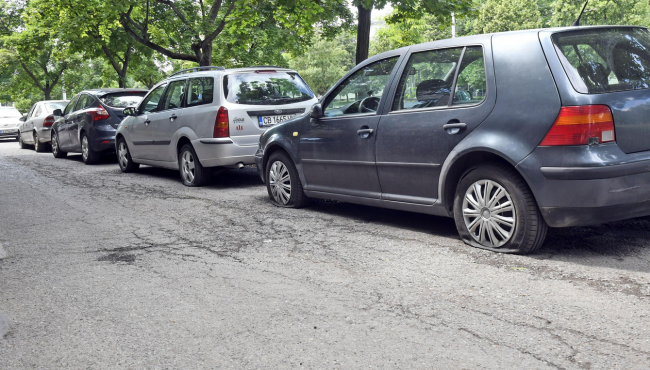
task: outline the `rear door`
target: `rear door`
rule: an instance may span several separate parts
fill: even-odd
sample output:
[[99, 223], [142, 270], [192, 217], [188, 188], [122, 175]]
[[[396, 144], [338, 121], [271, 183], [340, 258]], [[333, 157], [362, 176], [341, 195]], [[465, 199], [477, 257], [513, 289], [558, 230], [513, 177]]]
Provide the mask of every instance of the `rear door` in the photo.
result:
[[57, 123], [55, 128], [57, 135], [60, 147], [65, 149], [70, 147], [71, 144], [69, 131], [74, 110], [74, 108], [78, 100], [81, 95], [77, 95], [68, 103], [63, 112], [63, 116]]
[[[382, 199], [419, 204], [433, 204], [438, 197], [438, 181], [442, 164], [452, 149], [487, 117], [493, 108], [495, 91], [491, 63], [484, 55], [490, 55], [489, 45], [476, 45], [472, 46], [429, 50], [413, 49], [397, 83], [389, 113], [383, 116], [379, 124], [376, 159], [378, 176], [382, 191]], [[491, 95], [491, 99], [486, 101], [486, 95]]]
[[80, 151], [81, 147], [79, 134], [79, 130], [82, 125], [82, 121], [85, 115], [84, 110], [89, 107], [94, 103], [95, 99], [91, 96], [87, 94], [81, 94], [79, 99], [74, 107], [74, 111], [71, 115], [69, 132], [70, 136], [70, 143], [73, 148], [78, 148]]

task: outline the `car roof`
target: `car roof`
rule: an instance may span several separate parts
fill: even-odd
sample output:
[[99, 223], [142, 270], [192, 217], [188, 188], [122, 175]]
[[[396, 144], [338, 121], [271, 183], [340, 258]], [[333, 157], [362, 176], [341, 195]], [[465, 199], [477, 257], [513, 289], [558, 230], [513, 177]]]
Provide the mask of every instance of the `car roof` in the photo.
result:
[[81, 91], [81, 93], [85, 93], [97, 96], [101, 96], [112, 93], [133, 92], [145, 92], [150, 91], [145, 89], [127, 88], [100, 88], [98, 89], [90, 89]]
[[173, 74], [166, 78], [160, 81], [161, 82], [174, 79], [181, 79], [189, 77], [187, 76], [196, 77], [204, 77], [227, 74], [238, 73], [254, 72], [260, 70], [274, 70], [280, 72], [288, 72], [299, 73], [293, 69], [277, 66], [269, 66], [266, 65], [262, 66], [256, 66], [236, 68], [220, 69], [222, 68], [217, 67], [211, 70], [201, 70], [197, 71], [185, 70], [188, 72]]

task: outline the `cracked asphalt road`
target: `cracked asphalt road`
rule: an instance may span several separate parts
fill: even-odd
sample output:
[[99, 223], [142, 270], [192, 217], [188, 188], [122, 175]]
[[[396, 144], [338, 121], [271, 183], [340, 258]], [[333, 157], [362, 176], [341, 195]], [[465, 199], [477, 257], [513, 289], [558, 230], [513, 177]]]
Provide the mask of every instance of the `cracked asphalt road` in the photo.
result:
[[271, 205], [255, 169], [229, 170], [214, 177], [212, 185], [199, 189], [183, 187], [175, 171], [144, 167], [136, 174], [122, 174], [114, 159], [108, 158], [98, 165], [86, 167], [76, 155], [56, 160], [51, 154], [19, 149], [16, 142], [0, 142], [0, 291], [0, 315], [6, 315], [9, 328], [0, 343], [0, 369], [194, 369], [375, 368], [474, 369], [479, 368], [650, 369], [650, 217], [592, 227], [550, 230], [546, 245], [532, 256], [501, 255], [465, 246], [458, 238], [452, 219], [319, 200], [302, 210], [280, 209]]

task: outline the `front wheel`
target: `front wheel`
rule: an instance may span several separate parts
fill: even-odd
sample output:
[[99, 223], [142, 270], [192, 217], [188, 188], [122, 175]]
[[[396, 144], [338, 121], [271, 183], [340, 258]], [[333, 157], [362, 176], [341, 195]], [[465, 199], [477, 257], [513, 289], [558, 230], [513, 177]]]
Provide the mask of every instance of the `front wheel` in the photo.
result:
[[202, 166], [191, 144], [185, 144], [179, 153], [179, 170], [183, 184], [190, 187], [197, 187], [205, 185], [210, 181], [210, 170]]
[[45, 149], [45, 144], [41, 143], [36, 132], [33, 132], [34, 146], [36, 152], [44, 152], [46, 148]]
[[133, 161], [129, 151], [128, 147], [124, 138], [120, 138], [118, 142], [118, 162], [121, 170], [126, 173], [138, 171], [140, 164]]
[[67, 152], [61, 150], [59, 144], [58, 135], [55, 130], [52, 133], [51, 142], [52, 152], [54, 157], [57, 158], [64, 158], [67, 156]]
[[84, 133], [81, 138], [82, 154], [82, 159], [84, 163], [88, 165], [93, 164], [98, 163], [100, 158], [100, 154], [92, 150], [87, 135]]
[[18, 139], [20, 148], [23, 149], [27, 149], [28, 147], [28, 145], [24, 142], [22, 137], [22, 133], [19, 133]]
[[540, 248], [543, 243], [548, 227], [542, 217], [535, 200], [528, 186], [518, 173], [507, 166], [496, 164], [489, 164], [469, 170], [458, 184], [454, 205], [454, 216], [456, 225], [462, 240], [466, 243], [476, 247], [507, 253], [528, 254]]
[[266, 179], [267, 191], [272, 203], [280, 207], [297, 208], [301, 208], [308, 204], [308, 198], [304, 193], [302, 185], [296, 168], [290, 157], [285, 153], [280, 151], [272, 154], [267, 162], [266, 171]]

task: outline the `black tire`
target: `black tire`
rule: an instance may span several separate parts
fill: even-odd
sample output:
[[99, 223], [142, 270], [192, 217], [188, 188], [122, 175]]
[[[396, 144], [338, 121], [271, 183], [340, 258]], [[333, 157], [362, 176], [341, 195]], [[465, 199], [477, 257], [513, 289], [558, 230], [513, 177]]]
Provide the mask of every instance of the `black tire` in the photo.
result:
[[40, 153], [45, 151], [46, 149], [46, 144], [41, 143], [39, 140], [38, 135], [36, 131], [33, 132], [34, 143], [34, 147], [35, 151]]
[[[191, 187], [198, 187], [206, 185], [209, 182], [211, 173], [210, 169], [202, 166], [191, 144], [185, 144], [181, 149], [178, 157], [179, 171], [183, 185]], [[194, 168], [192, 169], [192, 164]]]
[[[133, 161], [125, 139], [122, 137], [118, 140], [117, 147], [117, 151], [118, 163], [122, 172], [128, 173], [132, 172], [136, 172], [139, 168], [140, 164]], [[126, 153], [122, 153], [122, 149], [124, 149]]]
[[27, 149], [29, 146], [24, 142], [22, 138], [22, 134], [20, 132], [18, 138], [19, 145], [21, 149]]
[[56, 158], [64, 158], [67, 156], [67, 152], [64, 151], [60, 149], [58, 138], [58, 133], [57, 135], [56, 131], [52, 131], [51, 142], [51, 147], [53, 155]]
[[[265, 168], [266, 173], [265, 176], [267, 191], [270, 199], [273, 204], [280, 207], [295, 208], [300, 208], [305, 207], [308, 203], [309, 199], [304, 193], [303, 187], [297, 170], [293, 161], [286, 152], [282, 151], [272, 153]], [[281, 179], [286, 178], [285, 171], [289, 176], [286, 180], [282, 181], [283, 185], [277, 185], [277, 176]], [[289, 194], [285, 194], [288, 180]]]
[[[468, 170], [458, 184], [454, 204], [454, 216], [456, 225], [461, 238], [464, 242], [472, 246], [505, 253], [527, 254], [538, 250], [543, 244], [548, 228], [540, 212], [532, 193], [523, 178], [513, 168], [500, 164], [488, 164]], [[479, 207], [472, 205], [468, 201], [465, 213], [463, 209], [467, 191], [477, 193], [473, 184], [478, 184], [479, 193], [490, 191], [486, 198], [499, 200], [492, 205], [480, 206], [481, 199], [477, 200], [471, 197]], [[497, 199], [498, 186], [502, 187], [507, 192]], [[514, 220], [514, 226], [509, 227], [500, 220]], [[508, 211], [508, 202], [514, 206], [514, 215]], [[503, 235], [496, 228], [489, 225], [498, 225], [501, 231], [507, 231]], [[501, 237], [509, 232], [509, 238]], [[473, 208], [479, 212], [470, 213]], [[482, 243], [481, 232], [485, 237]], [[473, 228], [471, 233], [468, 223]], [[488, 181], [493, 188], [488, 187]], [[499, 214], [494, 210], [499, 208]], [[501, 199], [506, 200], [502, 204]], [[485, 232], [480, 231], [485, 228]]]
[[[80, 142], [82, 143], [82, 159], [85, 164], [89, 165], [94, 164], [99, 162], [100, 158], [100, 153], [94, 151], [90, 145], [90, 141], [85, 133], [82, 133]], [[84, 145], [86, 145], [86, 149], [84, 149]]]

